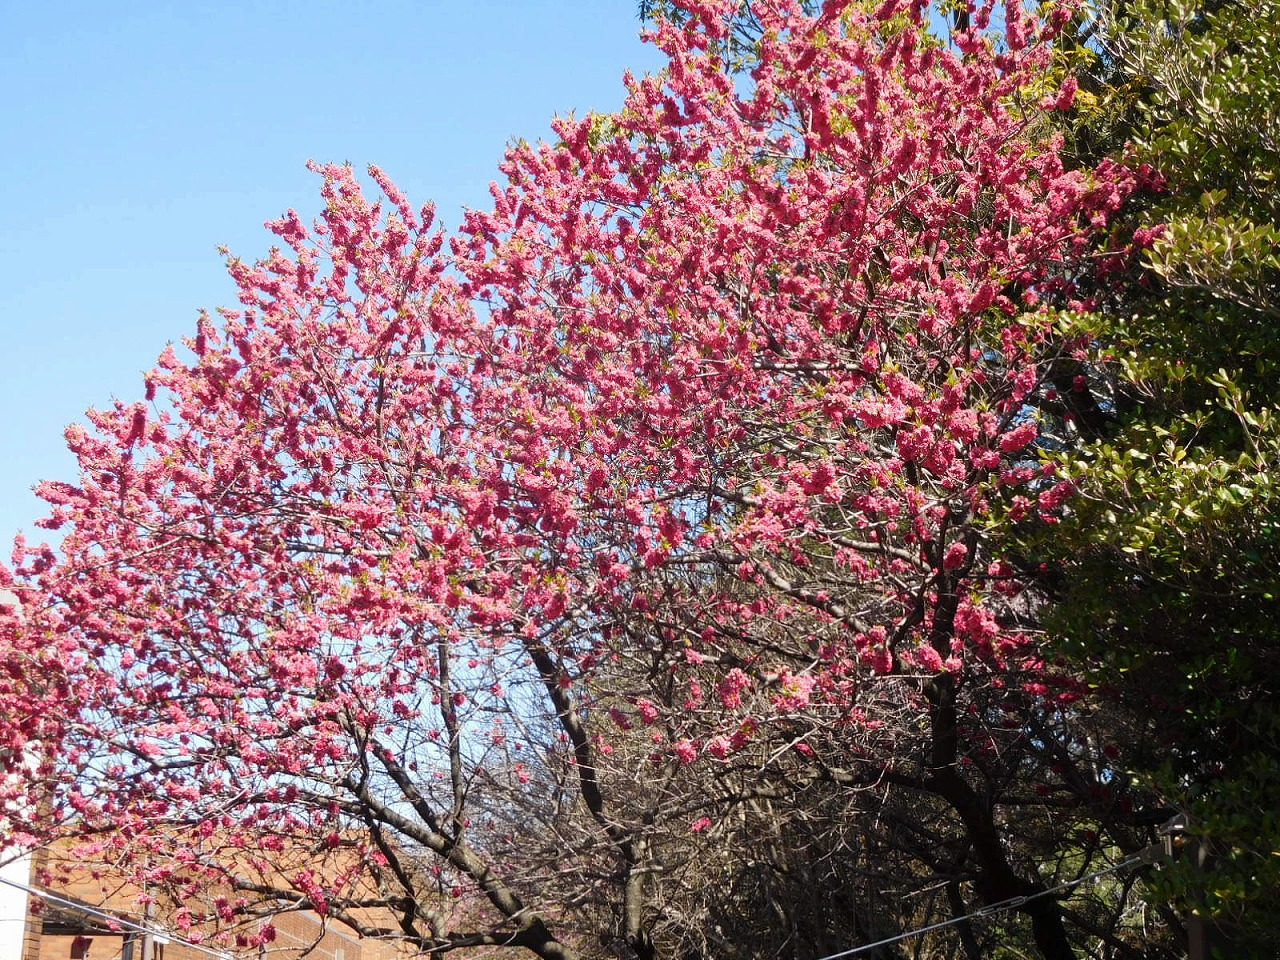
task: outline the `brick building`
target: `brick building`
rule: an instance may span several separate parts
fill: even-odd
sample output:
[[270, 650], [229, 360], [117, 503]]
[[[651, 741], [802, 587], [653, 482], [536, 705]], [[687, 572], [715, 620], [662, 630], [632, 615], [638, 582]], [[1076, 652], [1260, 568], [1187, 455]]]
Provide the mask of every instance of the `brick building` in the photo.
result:
[[[20, 955], [0, 956], [0, 960], [212, 960], [294, 960], [305, 954], [309, 960], [404, 960], [410, 953], [393, 943], [359, 938], [340, 924], [326, 923], [312, 911], [295, 911], [278, 914], [270, 918], [277, 934], [269, 946], [242, 948], [212, 943], [197, 948], [185, 942], [188, 937], [174, 931], [171, 936], [147, 934], [131, 925], [158, 931], [173, 930], [169, 915], [173, 911], [157, 905], [144, 914], [137, 905], [138, 889], [117, 878], [102, 864], [77, 863], [72, 870], [55, 870], [54, 875], [67, 877], [52, 886], [41, 910], [29, 911]], [[32, 863], [32, 873], [48, 867], [50, 854], [46, 852]], [[249, 934], [256, 933], [262, 921], [251, 921], [241, 930]]]

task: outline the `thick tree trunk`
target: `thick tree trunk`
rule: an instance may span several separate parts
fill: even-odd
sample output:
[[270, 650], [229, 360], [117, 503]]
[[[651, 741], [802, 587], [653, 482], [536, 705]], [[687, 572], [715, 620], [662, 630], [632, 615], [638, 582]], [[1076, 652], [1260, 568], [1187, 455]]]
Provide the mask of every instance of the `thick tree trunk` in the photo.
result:
[[[931, 764], [925, 786], [951, 805], [963, 824], [976, 858], [978, 867], [977, 890], [984, 903], [989, 905], [1020, 897], [1029, 897], [1044, 891], [1043, 885], [1019, 877], [1009, 863], [990, 803], [978, 794], [958, 771], [958, 740], [955, 681], [951, 675], [942, 675], [931, 680], [925, 689], [931, 705]], [[1068, 938], [1058, 904], [1051, 896], [1041, 896], [1018, 908], [1030, 918], [1036, 947], [1046, 960], [1077, 960]]]

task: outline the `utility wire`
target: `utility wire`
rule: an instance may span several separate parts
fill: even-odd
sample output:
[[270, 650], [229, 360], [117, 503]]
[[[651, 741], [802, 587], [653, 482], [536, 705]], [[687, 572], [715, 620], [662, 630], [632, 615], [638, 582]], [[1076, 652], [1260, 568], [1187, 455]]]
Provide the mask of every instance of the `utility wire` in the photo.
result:
[[148, 927], [128, 919], [62, 896], [51, 891], [35, 887], [0, 876], [0, 883], [27, 893], [49, 903], [70, 908], [87, 915], [107, 921], [109, 925], [156, 937], [208, 955], [223, 960], [228, 960], [229, 955], [226, 951], [214, 949], [182, 938], [160, 928]]
[[[1142, 856], [1134, 856], [1112, 866], [1057, 885], [1027, 896], [1018, 896], [984, 906], [966, 915], [942, 921], [871, 943], [820, 958], [820, 960], [838, 960], [863, 954], [878, 948], [974, 919], [1018, 909], [1035, 900], [1061, 892], [1145, 862]], [[102, 919], [114, 926], [161, 938], [219, 959], [225, 960], [227, 953], [176, 936], [165, 930], [149, 927], [45, 890], [0, 877], [0, 882], [50, 903], [68, 907], [88, 915]]]
[[1018, 896], [984, 906], [968, 914], [936, 923], [871, 943], [820, 958], [820, 960], [837, 960], [862, 954], [887, 945], [973, 919], [1021, 908], [1031, 901], [1058, 893], [1095, 880], [1123, 869], [1145, 862], [1142, 856], [1134, 856], [1112, 866], [1027, 896]]

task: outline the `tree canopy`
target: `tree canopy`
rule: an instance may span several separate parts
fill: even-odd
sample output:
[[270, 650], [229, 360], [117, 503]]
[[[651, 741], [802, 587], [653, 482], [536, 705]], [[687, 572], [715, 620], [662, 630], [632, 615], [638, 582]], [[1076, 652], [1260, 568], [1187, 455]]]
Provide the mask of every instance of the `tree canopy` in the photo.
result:
[[[1209, 301], [1262, 359], [1271, 344], [1242, 318], [1267, 313], [1274, 284], [1274, 208], [1205, 180], [1217, 119], [1192, 120], [1156, 40], [1114, 41], [1106, 66], [1144, 77], [1140, 111], [1081, 88], [1078, 12], [971, 5], [946, 31], [928, 3], [695, 1], [654, 25], [667, 69], [636, 80], [620, 113], [556, 120], [554, 143], [513, 145], [487, 209], [447, 236], [380, 171], [317, 164], [324, 209], [311, 223], [292, 211], [271, 225], [279, 245], [261, 262], [227, 259], [241, 298], [162, 355], [137, 402], [118, 402], [67, 431], [81, 476], [40, 487], [59, 548], [19, 543], [2, 582], [22, 603], [4, 616], [3, 757], [37, 773], [6, 782], [5, 809], [40, 808], [25, 843], [74, 835], [153, 895], [186, 904], [176, 922], [253, 946], [273, 933], [246, 921], [297, 908], [428, 954], [518, 948], [545, 957], [824, 956], [947, 920], [916, 955], [985, 957], [1022, 942], [1046, 956], [1177, 957], [1176, 913], [1166, 905], [1144, 919], [1135, 857], [1170, 813], [1171, 786], [1135, 775], [1132, 761], [1154, 727], [1132, 695], [1101, 691], [1094, 669], [1169, 654], [1181, 676], [1235, 677], [1188, 626], [1153, 644], [1144, 632], [1195, 618], [1225, 589], [1242, 633], [1265, 618], [1276, 526], [1267, 514], [1273, 421], [1244, 401], [1250, 385], [1209, 369], [1227, 340], [1188, 348]], [[1136, 149], [1085, 153], [1071, 127], [1105, 111], [1149, 132]], [[1212, 17], [1189, 24], [1188, 57], [1247, 58], [1252, 33], [1216, 41]], [[1270, 663], [1275, 645], [1252, 632], [1229, 662]], [[1212, 749], [1204, 739], [1175, 756], [1200, 770]], [[1188, 391], [1211, 386], [1206, 429]], [[1234, 737], [1221, 710], [1196, 730]], [[1187, 453], [1146, 467], [1158, 442]], [[1262, 126], [1252, 153], [1274, 152], [1274, 130]], [[1223, 542], [1255, 567], [1209, 557]], [[1134, 304], [1165, 325], [1128, 326]], [[1208, 428], [1233, 454], [1193, 444]]]
[[1089, 68], [1097, 94], [1078, 122], [1095, 130], [1119, 131], [1130, 157], [1159, 169], [1160, 188], [1134, 200], [1125, 218], [1155, 239], [1114, 304], [1084, 321], [1112, 359], [1092, 370], [1090, 393], [1123, 397], [1129, 410], [1066, 462], [1083, 491], [1063, 526], [1030, 534], [1035, 562], [1051, 561], [1055, 581], [1053, 627], [1073, 661], [1105, 694], [1126, 705], [1144, 732], [1126, 758], [1132, 773], [1163, 792], [1211, 839], [1216, 857], [1208, 880], [1194, 869], [1171, 885], [1188, 909], [1218, 917], [1235, 930], [1234, 950], [1268, 955], [1280, 934], [1270, 908], [1280, 879], [1273, 867], [1278, 838], [1272, 813], [1280, 796], [1275, 681], [1279, 671], [1276, 596], [1277, 528], [1274, 474], [1280, 443], [1274, 414], [1280, 375], [1275, 335], [1280, 161], [1280, 117], [1274, 108], [1277, 79], [1270, 64], [1280, 39], [1274, 2], [1115, 6], [1100, 25], [1103, 52]]

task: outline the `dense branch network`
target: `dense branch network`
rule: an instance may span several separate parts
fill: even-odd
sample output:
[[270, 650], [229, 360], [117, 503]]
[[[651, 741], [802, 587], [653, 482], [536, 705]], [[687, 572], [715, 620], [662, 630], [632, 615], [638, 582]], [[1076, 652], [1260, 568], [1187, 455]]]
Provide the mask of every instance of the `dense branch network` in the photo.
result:
[[[1076, 769], [1075, 732], [1055, 734], [1077, 697], [1038, 652], [1031, 598], [988, 543], [1000, 509], [1053, 518], [1071, 489], [1036, 458], [1037, 406], [1049, 365], [1080, 347], [1057, 338], [1054, 309], [1084, 307], [1076, 281], [1095, 272], [1106, 222], [1133, 186], [1123, 168], [1068, 171], [1043, 116], [1070, 103], [1072, 88], [1043, 90], [1042, 72], [1066, 9], [1039, 23], [1010, 3], [997, 37], [986, 5], [945, 44], [930, 32], [927, 5], [829, 3], [813, 14], [783, 0], [752, 5], [756, 64], [748, 78], [724, 58], [737, 4], [704, 0], [653, 34], [670, 61], [662, 75], [633, 80], [621, 113], [556, 121], [557, 144], [512, 148], [493, 202], [448, 239], [376, 169], [376, 203], [347, 167], [320, 166], [325, 211], [310, 227], [292, 212], [272, 226], [282, 246], [259, 264], [229, 261], [242, 302], [164, 356], [147, 378], [147, 400], [97, 412], [67, 435], [83, 471], [77, 483], [43, 485], [62, 554], [19, 548], [13, 586], [26, 612], [13, 634], [57, 638], [77, 695], [63, 728], [23, 735], [59, 751], [49, 822], [97, 836], [97, 853], [123, 858], [147, 885], [233, 891], [227, 924], [265, 905], [315, 911], [364, 935], [401, 938], [420, 951], [507, 945], [566, 960], [602, 949], [646, 958], [688, 947], [734, 957], [723, 927], [744, 903], [766, 901], [783, 931], [809, 924], [793, 893], [818, 879], [877, 905], [849, 928], [855, 936], [1045, 889], [1012, 837], [1050, 808], [1097, 819], [1104, 774]], [[1057, 901], [1038, 897], [1025, 909], [1045, 957], [1074, 955]], [[892, 907], [891, 889], [919, 897], [920, 909]]]

